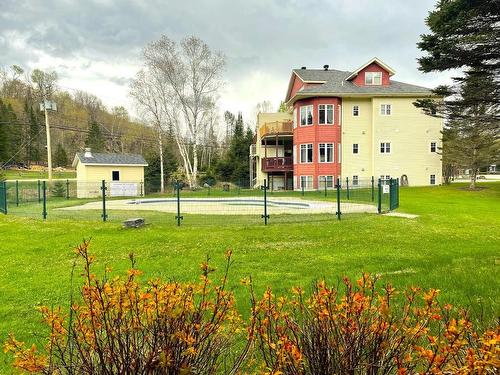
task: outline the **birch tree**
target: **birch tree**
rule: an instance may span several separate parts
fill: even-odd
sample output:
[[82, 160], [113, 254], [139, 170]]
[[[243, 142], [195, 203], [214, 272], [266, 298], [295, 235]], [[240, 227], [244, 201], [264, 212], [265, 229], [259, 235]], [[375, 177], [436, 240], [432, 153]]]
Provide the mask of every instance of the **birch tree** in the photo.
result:
[[190, 36], [179, 43], [174, 42], [166, 36], [162, 36], [159, 40], [152, 42], [146, 46], [143, 52], [144, 64], [152, 76], [159, 93], [159, 98], [166, 123], [174, 129], [174, 136], [183, 164], [188, 184], [192, 188], [197, 186], [199, 156], [201, 143], [206, 128], [211, 122], [222, 83], [222, 75], [225, 65], [225, 58], [221, 52], [211, 50], [208, 45], [198, 38]]

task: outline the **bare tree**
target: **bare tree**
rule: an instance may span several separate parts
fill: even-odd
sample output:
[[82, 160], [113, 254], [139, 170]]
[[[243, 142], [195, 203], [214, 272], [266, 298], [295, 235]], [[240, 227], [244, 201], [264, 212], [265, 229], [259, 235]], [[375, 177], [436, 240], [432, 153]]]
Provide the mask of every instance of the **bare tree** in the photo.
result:
[[164, 129], [167, 125], [167, 117], [161, 100], [165, 100], [165, 89], [161, 75], [156, 71], [150, 71], [140, 70], [131, 83], [129, 92], [135, 101], [139, 109], [142, 116], [146, 122], [152, 124], [157, 134], [160, 160], [160, 164], [161, 192], [164, 193], [164, 180], [163, 139], [163, 135]]
[[219, 52], [214, 52], [201, 39], [194, 37], [188, 37], [177, 44], [166, 36], [162, 36], [160, 39], [147, 45], [143, 52], [143, 57], [147, 68], [156, 79], [154, 80], [161, 92], [161, 104], [168, 124], [173, 127], [175, 139], [183, 162], [186, 176], [189, 185], [192, 189], [197, 186], [199, 150], [204, 130], [212, 120], [219, 91], [223, 83], [221, 78], [225, 63], [225, 57]]
[[98, 113], [105, 110], [105, 108], [101, 100], [95, 95], [81, 90], [77, 90], [74, 95], [74, 99], [76, 103], [84, 107], [87, 111], [89, 118], [89, 122], [96, 122], [97, 120]]

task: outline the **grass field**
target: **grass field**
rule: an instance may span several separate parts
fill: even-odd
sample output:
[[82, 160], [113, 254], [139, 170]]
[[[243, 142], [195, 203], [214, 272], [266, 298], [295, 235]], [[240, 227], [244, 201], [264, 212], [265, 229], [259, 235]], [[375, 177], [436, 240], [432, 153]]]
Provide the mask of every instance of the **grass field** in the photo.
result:
[[[181, 227], [172, 226], [173, 217], [158, 213], [150, 213], [148, 219], [152, 224], [138, 230], [123, 230], [118, 221], [103, 223], [95, 219], [100, 214], [90, 212], [76, 220], [69, 214], [52, 217], [48, 221], [15, 215], [0, 216], [0, 341], [4, 341], [8, 332], [14, 332], [18, 338], [30, 342], [40, 343], [40, 318], [34, 307], [41, 304], [52, 305], [67, 303], [70, 290], [70, 274], [73, 257], [72, 247], [85, 238], [92, 237], [92, 251], [97, 256], [99, 268], [110, 264], [116, 274], [125, 271], [129, 265], [128, 254], [134, 252], [145, 279], [159, 276], [165, 279], [194, 280], [198, 278], [199, 264], [208, 254], [215, 266], [222, 266], [224, 251], [233, 249], [235, 262], [231, 270], [231, 285], [235, 290], [239, 308], [245, 315], [249, 304], [247, 290], [238, 283], [241, 278], [252, 274], [258, 293], [270, 284], [279, 294], [298, 284], [307, 288], [315, 279], [324, 278], [334, 283], [343, 276], [357, 277], [364, 271], [382, 274], [385, 281], [391, 281], [397, 288], [415, 284], [426, 288], [435, 287], [442, 291], [441, 300], [470, 308], [474, 317], [488, 324], [499, 315], [500, 213], [500, 183], [479, 184], [485, 189], [473, 192], [464, 189], [465, 183], [441, 187], [401, 188], [401, 211], [420, 215], [417, 220], [364, 214], [347, 215], [340, 222], [330, 215], [311, 215], [298, 218], [271, 218], [270, 225], [264, 228], [260, 220], [251, 221], [235, 218], [194, 216], [186, 219]], [[0, 373], [9, 373], [6, 357], [1, 357]], [[75, 204], [62, 201], [58, 204]]]
[[[4, 173], [6, 180], [16, 180], [35, 179], [33, 180], [42, 179], [48, 179], [48, 172], [44, 171], [19, 170], [18, 170], [5, 170]], [[76, 171], [53, 171], [53, 179], [69, 179], [76, 178]]]

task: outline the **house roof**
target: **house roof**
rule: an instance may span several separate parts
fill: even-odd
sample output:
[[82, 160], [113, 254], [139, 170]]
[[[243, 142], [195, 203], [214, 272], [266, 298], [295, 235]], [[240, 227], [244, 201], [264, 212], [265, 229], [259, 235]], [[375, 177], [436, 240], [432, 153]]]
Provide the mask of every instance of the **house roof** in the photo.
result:
[[[359, 86], [348, 80], [349, 77], [353, 75], [353, 72], [329, 69], [330, 70], [318, 69], [294, 69], [291, 79], [292, 82], [295, 75], [304, 82], [324, 82], [323, 84], [313, 85], [307, 87], [303, 87], [295, 93], [295, 96], [312, 96], [316, 95], [349, 96], [361, 96], [365, 95], [370, 96], [403, 95], [423, 95], [421, 96], [433, 95], [431, 89], [424, 87], [391, 80], [390, 85], [370, 86]], [[286, 100], [290, 102], [293, 99], [289, 97], [290, 91], [289, 89]]]
[[78, 159], [82, 164], [91, 165], [109, 165], [146, 166], [148, 165], [142, 155], [136, 154], [123, 154], [101, 153], [96, 153], [92, 152], [92, 157], [86, 157], [84, 152], [80, 152], [75, 155], [75, 158], [73, 162], [73, 166], [77, 166], [76, 165]]
[[394, 69], [393, 69], [376, 57], [375, 57], [351, 73], [346, 79], [346, 80], [350, 80], [357, 76], [359, 72], [366, 68], [368, 66], [374, 63], [378, 65], [388, 72], [390, 76], [394, 75], [395, 73]]

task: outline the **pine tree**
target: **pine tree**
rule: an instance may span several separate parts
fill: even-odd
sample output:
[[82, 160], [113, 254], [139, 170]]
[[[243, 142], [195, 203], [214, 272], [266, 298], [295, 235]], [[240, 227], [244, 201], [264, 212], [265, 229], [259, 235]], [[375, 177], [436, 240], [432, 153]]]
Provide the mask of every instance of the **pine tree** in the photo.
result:
[[27, 146], [26, 155], [26, 159], [29, 165], [32, 162], [37, 162], [41, 160], [42, 154], [40, 142], [41, 134], [41, 128], [39, 118], [35, 115], [35, 111], [33, 110], [32, 106], [28, 104], [28, 101], [25, 101], [25, 109], [24, 107], [25, 114], [28, 119], [28, 128], [27, 135], [29, 139]]
[[0, 98], [0, 165], [6, 162], [8, 158], [8, 124], [6, 116], [5, 118], [5, 113], [4, 104]]
[[430, 12], [426, 22], [431, 30], [430, 34], [422, 35], [418, 47], [428, 54], [419, 58], [420, 70], [425, 72], [444, 71], [451, 69], [463, 69], [463, 76], [453, 78], [454, 84], [450, 86], [440, 86], [433, 90], [436, 95], [447, 100], [426, 99], [418, 100], [414, 104], [428, 114], [446, 119], [443, 143], [443, 162], [445, 178], [449, 168], [459, 165], [471, 171], [471, 179], [470, 188], [475, 188], [476, 176], [479, 168], [499, 159], [500, 124], [500, 82], [498, 78], [500, 63], [498, 52], [500, 48], [500, 1], [440, 0], [435, 9]]
[[62, 144], [58, 143], [54, 156], [54, 162], [57, 167], [64, 167], [68, 165], [68, 157], [66, 152]]
[[85, 146], [91, 148], [93, 152], [103, 152], [105, 149], [105, 140], [103, 135], [97, 122], [93, 121], [90, 124], [89, 132], [85, 141]]

